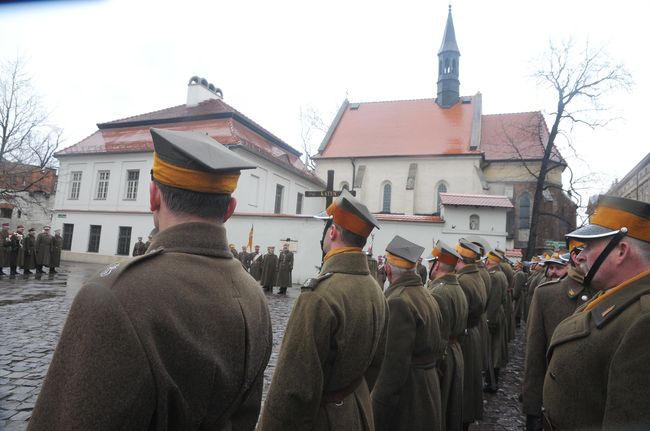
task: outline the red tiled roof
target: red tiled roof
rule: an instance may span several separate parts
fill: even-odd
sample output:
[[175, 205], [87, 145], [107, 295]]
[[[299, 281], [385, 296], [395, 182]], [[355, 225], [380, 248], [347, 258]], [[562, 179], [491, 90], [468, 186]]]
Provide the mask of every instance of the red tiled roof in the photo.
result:
[[[543, 116], [540, 111], [530, 112], [499, 114], [482, 116], [480, 150], [484, 152], [486, 160], [542, 159], [549, 132]], [[560, 152], [555, 149], [551, 157], [553, 161], [563, 162]]]
[[[365, 103], [351, 103], [342, 107], [343, 111], [328, 140], [320, 150], [319, 158], [388, 156], [409, 155], [429, 155], [480, 154], [470, 149], [473, 109], [473, 103], [459, 103], [448, 109], [443, 109], [436, 104], [434, 99], [390, 101]], [[462, 98], [470, 101], [474, 98]]]
[[441, 223], [444, 223], [444, 221], [441, 217], [432, 215], [413, 215], [391, 214], [374, 214], [374, 215], [378, 221], [393, 221], [416, 222]]
[[508, 249], [506, 250], [505, 251], [505, 255], [508, 257], [512, 257], [519, 258], [523, 257], [523, 255], [521, 249]]
[[482, 195], [462, 194], [440, 193], [441, 202], [443, 205], [458, 206], [470, 206], [487, 207], [508, 208], [512, 208], [513, 206], [509, 199], [505, 196], [493, 195]]

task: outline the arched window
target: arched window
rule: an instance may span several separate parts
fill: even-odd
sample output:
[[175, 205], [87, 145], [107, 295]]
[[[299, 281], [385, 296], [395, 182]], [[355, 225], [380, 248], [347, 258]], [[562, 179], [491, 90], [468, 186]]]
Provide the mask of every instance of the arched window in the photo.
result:
[[530, 198], [528, 193], [525, 193], [519, 197], [519, 229], [530, 229], [530, 206], [531, 208]]
[[444, 182], [440, 182], [437, 187], [436, 190], [436, 211], [439, 215], [441, 208], [441, 199], [440, 194], [442, 193], [446, 193], [447, 191], [447, 186]]
[[390, 210], [391, 204], [391, 184], [387, 181], [382, 187], [382, 212], [386, 213], [390, 213], [392, 211]]
[[472, 230], [479, 230], [480, 228], [480, 217], [476, 214], [471, 214], [469, 220], [469, 229]]
[[343, 190], [350, 190], [349, 183], [345, 181], [343, 181], [340, 185], [340, 189]]

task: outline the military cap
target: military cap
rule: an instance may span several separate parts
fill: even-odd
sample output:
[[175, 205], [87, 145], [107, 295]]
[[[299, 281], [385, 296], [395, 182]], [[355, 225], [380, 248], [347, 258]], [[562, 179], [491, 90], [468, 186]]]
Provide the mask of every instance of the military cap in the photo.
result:
[[455, 266], [457, 262], [462, 257], [452, 247], [440, 240], [438, 240], [433, 248], [431, 252], [431, 258], [427, 258], [427, 260], [437, 260], [444, 264], [451, 265]]
[[645, 242], [650, 242], [650, 204], [635, 200], [619, 197], [601, 195], [599, 199], [594, 212], [590, 218], [590, 224], [582, 227], [566, 235], [566, 238], [584, 240], [602, 238], [612, 236], [620, 233]]
[[569, 262], [569, 255], [568, 253], [564, 254], [560, 254], [558, 251], [557, 253], [553, 253], [548, 259], [546, 259], [545, 263], [553, 263], [561, 265], [567, 265]]
[[462, 257], [464, 261], [469, 260], [476, 261], [482, 256], [481, 252], [480, 247], [468, 240], [461, 238], [456, 246], [456, 250], [461, 257]]
[[47, 226], [43, 226], [43, 230], [50, 230], [51, 228], [50, 226], [46, 225]]
[[418, 259], [424, 250], [424, 248], [405, 239], [398, 235], [396, 235], [386, 247], [387, 260], [392, 265], [406, 269], [410, 269], [415, 267]]
[[27, 231], [30, 232], [35, 232], [35, 228], [31, 228]]
[[340, 194], [325, 211], [313, 217], [321, 219], [331, 219], [337, 225], [347, 230], [365, 238], [370, 234], [374, 227], [379, 228], [379, 224], [375, 217], [370, 212], [367, 207], [360, 202], [345, 189]]
[[471, 235], [464, 238], [465, 240], [477, 245], [481, 248], [481, 254], [483, 255], [489, 251], [493, 249], [492, 248], [487, 240], [480, 236], [475, 235]]
[[141, 236], [136, 238], [138, 238], [138, 240], [142, 240], [142, 237]]
[[173, 187], [196, 192], [230, 194], [235, 190], [241, 169], [254, 169], [256, 166], [228, 149], [215, 140], [204, 134], [196, 132], [184, 132], [153, 128], [150, 131], [153, 139], [154, 151], [154, 159], [152, 173], [152, 178], [159, 183]]
[[580, 251], [584, 248], [585, 243], [574, 238], [571, 238], [567, 237], [566, 239], [567, 247], [570, 253], [575, 251], [579, 252]]
[[504, 261], [504, 258], [493, 250], [486, 253], [486, 258], [489, 260], [496, 262], [500, 262]]
[[2, 223], [2, 227], [4, 228], [5, 227], [9, 227], [9, 223]]

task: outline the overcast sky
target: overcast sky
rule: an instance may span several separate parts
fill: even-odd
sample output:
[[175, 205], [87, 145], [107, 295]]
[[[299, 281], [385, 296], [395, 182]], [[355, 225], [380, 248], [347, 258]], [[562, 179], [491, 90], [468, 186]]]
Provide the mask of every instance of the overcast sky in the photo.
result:
[[[0, 60], [14, 59], [18, 53], [27, 59], [27, 69], [54, 122], [64, 129], [65, 146], [72, 145], [95, 131], [98, 123], [184, 104], [189, 77], [199, 75], [223, 90], [225, 101], [294, 147], [300, 148], [300, 108], [314, 107], [328, 125], [345, 97], [354, 102], [413, 99], [436, 97], [437, 57], [447, 16], [448, 2], [439, 0], [363, 1], [351, 0], [307, 1], [265, 0], [209, 1], [111, 1], [0, 4]], [[609, 116], [622, 118], [604, 129], [574, 131], [572, 139], [584, 162], [578, 161], [565, 149], [564, 155], [580, 175], [595, 171], [603, 181], [594, 183], [592, 193], [607, 188], [614, 178], [621, 178], [650, 151], [646, 128], [650, 85], [650, 67], [646, 45], [650, 37], [650, 1], [644, 0], [620, 2], [584, 1], [458, 0], [451, 5], [460, 53], [461, 95], [482, 94], [485, 114], [554, 109], [553, 92], [538, 86], [531, 76], [550, 41], [572, 38], [580, 45], [588, 40], [592, 46], [605, 46], [612, 58], [625, 64], [636, 84], [630, 93], [615, 93], [604, 102], [613, 108]]]

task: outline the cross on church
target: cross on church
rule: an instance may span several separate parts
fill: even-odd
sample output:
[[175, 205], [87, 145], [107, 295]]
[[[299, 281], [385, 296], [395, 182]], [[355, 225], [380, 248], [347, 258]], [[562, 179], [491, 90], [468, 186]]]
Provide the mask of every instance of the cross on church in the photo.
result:
[[[337, 197], [341, 194], [342, 190], [334, 190], [334, 170], [327, 170], [327, 184], [325, 190], [311, 191], [305, 191], [305, 197], [326, 197], [326, 208], [330, 206], [334, 197]], [[356, 192], [353, 190], [347, 190], [354, 196], [356, 196]]]

